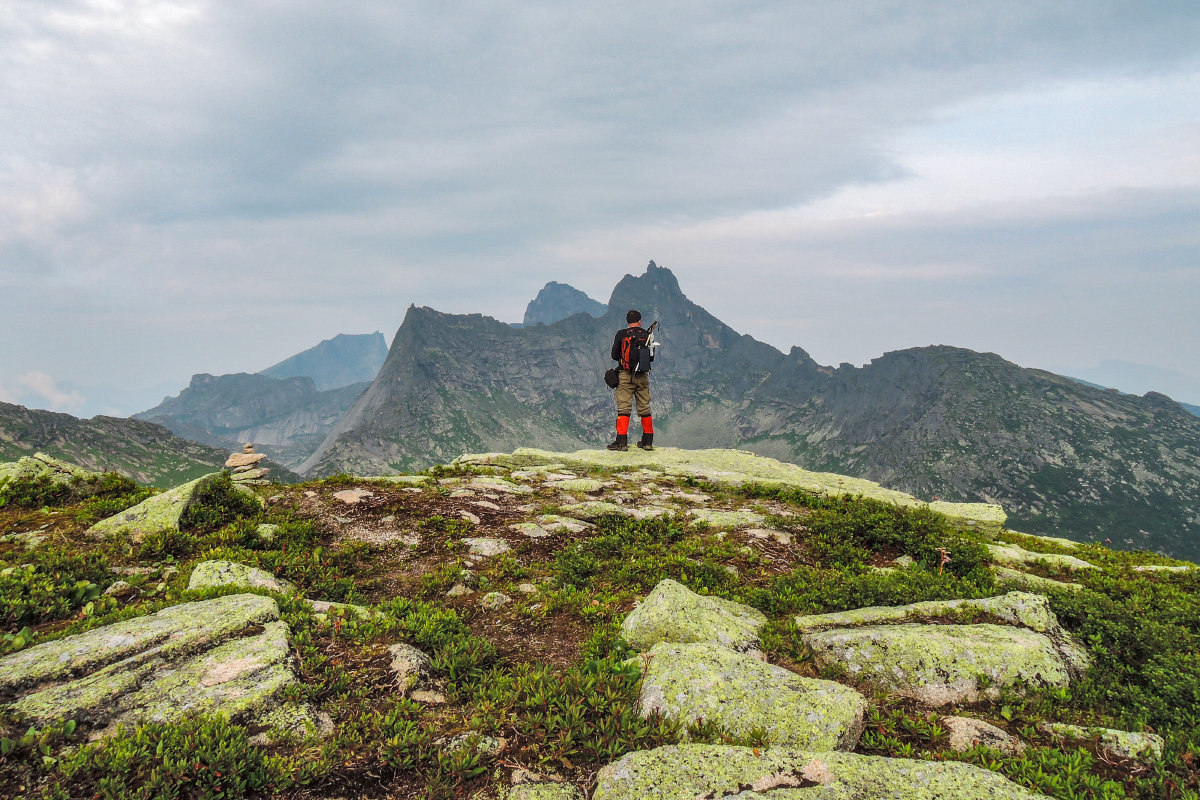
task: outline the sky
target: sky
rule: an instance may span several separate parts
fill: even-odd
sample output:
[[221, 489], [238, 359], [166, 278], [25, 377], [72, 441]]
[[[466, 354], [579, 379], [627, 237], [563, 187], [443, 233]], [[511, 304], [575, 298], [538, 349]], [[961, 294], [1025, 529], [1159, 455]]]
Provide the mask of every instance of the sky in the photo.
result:
[[0, 8], [0, 400], [79, 414], [137, 412], [184, 387], [192, 373], [255, 372], [338, 333], [395, 332], [410, 304], [516, 321], [545, 282], [566, 282], [603, 301], [625, 273], [641, 274], [650, 259], [674, 270], [686, 295], [734, 328], [785, 350], [798, 345], [822, 363], [864, 363], [886, 351], [939, 343], [995, 352], [1017, 363], [1087, 377], [1108, 362], [1132, 366], [1127, 392], [1155, 388], [1200, 404], [1200, 5], [1187, 0], [1148, 3], [1093, 0], [937, 2], [409, 2], [14, 0]]

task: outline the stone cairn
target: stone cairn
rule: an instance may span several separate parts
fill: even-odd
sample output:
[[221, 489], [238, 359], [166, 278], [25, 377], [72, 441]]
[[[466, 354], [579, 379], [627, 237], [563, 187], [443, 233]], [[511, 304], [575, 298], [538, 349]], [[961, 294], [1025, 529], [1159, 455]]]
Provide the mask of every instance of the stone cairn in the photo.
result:
[[266, 458], [265, 454], [255, 452], [253, 444], [248, 442], [243, 447], [243, 452], [231, 454], [225, 463], [225, 467], [232, 469], [232, 480], [239, 483], [249, 485], [263, 485], [267, 483], [266, 476], [269, 471], [267, 468], [258, 466], [259, 462]]

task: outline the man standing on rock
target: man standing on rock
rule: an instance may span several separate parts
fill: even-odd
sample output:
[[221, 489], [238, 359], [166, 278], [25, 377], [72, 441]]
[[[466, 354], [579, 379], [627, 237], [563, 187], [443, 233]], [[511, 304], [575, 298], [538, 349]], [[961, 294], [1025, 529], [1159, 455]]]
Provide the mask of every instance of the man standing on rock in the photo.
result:
[[619, 363], [619, 380], [616, 390], [617, 411], [616, 438], [606, 449], [622, 451], [628, 450], [628, 432], [634, 397], [636, 398], [643, 434], [637, 446], [645, 450], [653, 450], [653, 428], [650, 407], [649, 365], [653, 360], [653, 350], [649, 347], [650, 332], [642, 328], [640, 311], [630, 310], [626, 316], [628, 327], [616, 333], [610, 357]]

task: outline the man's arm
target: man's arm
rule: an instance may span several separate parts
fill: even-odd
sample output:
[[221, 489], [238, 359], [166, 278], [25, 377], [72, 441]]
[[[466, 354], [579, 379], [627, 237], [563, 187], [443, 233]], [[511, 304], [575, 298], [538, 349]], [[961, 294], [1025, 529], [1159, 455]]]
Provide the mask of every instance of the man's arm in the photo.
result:
[[621, 345], [621, 332], [617, 332], [614, 337], [614, 340], [611, 351], [611, 360], [620, 361]]

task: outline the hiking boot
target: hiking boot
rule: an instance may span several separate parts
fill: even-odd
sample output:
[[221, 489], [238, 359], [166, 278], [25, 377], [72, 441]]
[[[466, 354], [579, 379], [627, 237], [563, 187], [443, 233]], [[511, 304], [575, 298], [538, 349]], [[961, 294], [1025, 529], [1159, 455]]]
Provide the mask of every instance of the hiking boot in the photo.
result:
[[618, 434], [615, 441], [607, 446], [607, 450], [620, 451], [628, 451], [628, 434], [623, 435]]
[[653, 450], [653, 434], [649, 434], [643, 433], [642, 438], [636, 444], [638, 448], [649, 451]]

